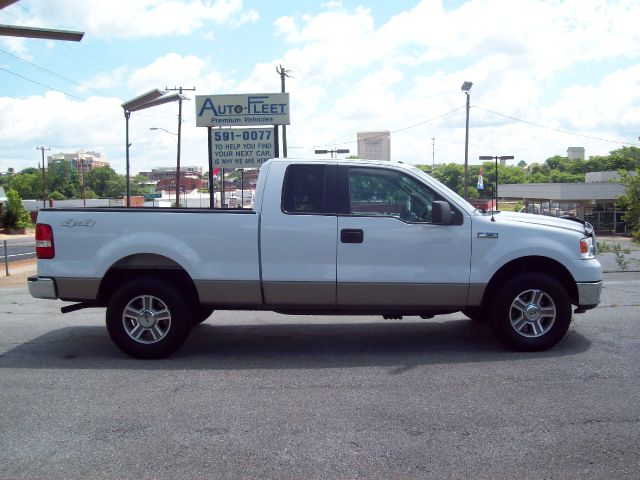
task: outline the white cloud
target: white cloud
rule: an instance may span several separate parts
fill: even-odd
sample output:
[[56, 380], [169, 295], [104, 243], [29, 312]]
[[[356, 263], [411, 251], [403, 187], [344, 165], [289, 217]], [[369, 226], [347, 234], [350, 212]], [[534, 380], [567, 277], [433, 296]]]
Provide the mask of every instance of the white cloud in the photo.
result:
[[[630, 134], [640, 126], [640, 63], [626, 69], [617, 71], [605, 76], [600, 84], [587, 86], [575, 85], [562, 90], [559, 100], [550, 107], [542, 109], [547, 116], [560, 119], [571, 129], [582, 131], [592, 131], [600, 129], [626, 129]], [[637, 130], [633, 135], [637, 136]]]
[[41, 18], [46, 19], [47, 24], [62, 23], [84, 31], [93, 36], [112, 38], [155, 37], [165, 35], [186, 35], [208, 24], [220, 25], [224, 24], [238, 26], [248, 22], [254, 22], [260, 17], [255, 10], [243, 11], [243, 0], [217, 0], [213, 2], [198, 0], [183, 1], [173, 0], [84, 0], [80, 3], [76, 0], [52, 0], [45, 2], [37, 2], [29, 6], [34, 17], [33, 22], [42, 22]]
[[[409, 10], [376, 25], [371, 8], [347, 8], [340, 2], [329, 2], [318, 15], [283, 16], [272, 22], [274, 58], [246, 59], [257, 64], [251, 73], [241, 77], [234, 71], [216, 69], [211, 59], [180, 53], [167, 53], [132, 71], [120, 70], [94, 77], [88, 84], [103, 90], [125, 82], [132, 95], [160, 86], [197, 87], [195, 94], [280, 91], [275, 65], [283, 65], [293, 72], [286, 85], [291, 97], [292, 123], [287, 132], [290, 149], [290, 156], [313, 156], [313, 146], [329, 144], [356, 150], [355, 137], [357, 130], [392, 130], [392, 158], [431, 163], [431, 138], [436, 137], [436, 162], [462, 162], [464, 155], [464, 107], [441, 119], [437, 116], [464, 106], [465, 96], [459, 89], [463, 80], [473, 81], [471, 104], [543, 125], [601, 138], [635, 142], [640, 121], [640, 34], [633, 19], [640, 18], [640, 2], [628, 0], [609, 2], [597, 0], [537, 1], [471, 0], [456, 8], [444, 9], [442, 0], [424, 0]], [[63, 98], [55, 93], [19, 100], [0, 97], [0, 143], [31, 150], [38, 143], [103, 145], [115, 168], [124, 171], [122, 99], [90, 99], [83, 103]], [[529, 163], [566, 152], [567, 146], [585, 145], [588, 155], [605, 154], [619, 145], [539, 128], [472, 107], [469, 159], [476, 164], [478, 155], [513, 154]], [[127, 35], [179, 33], [182, 28], [209, 27], [197, 35], [215, 34], [210, 21], [196, 15], [202, 9], [220, 8], [219, 19], [241, 22], [245, 12], [240, 1], [214, 2], [181, 2], [180, 18], [172, 24], [153, 15], [175, 16], [177, 2], [142, 2], [85, 2], [103, 16], [93, 31], [121, 36], [126, 26], [111, 18], [111, 8], [132, 9], [131, 19], [141, 19]], [[153, 125], [175, 132], [176, 105], [170, 105], [150, 111], [133, 113], [131, 124], [133, 171], [175, 162], [174, 137], [147, 130]], [[206, 166], [205, 130], [194, 127], [193, 102], [184, 104], [183, 163]], [[74, 3], [79, 10], [68, 19], [87, 18], [95, 12], [83, 2]], [[60, 0], [48, 2], [62, 9], [67, 4]]]

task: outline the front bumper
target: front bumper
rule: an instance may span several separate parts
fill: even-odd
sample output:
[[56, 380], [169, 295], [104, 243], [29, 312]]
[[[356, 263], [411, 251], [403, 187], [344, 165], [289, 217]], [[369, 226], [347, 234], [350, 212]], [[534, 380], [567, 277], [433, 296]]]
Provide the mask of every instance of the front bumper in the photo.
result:
[[28, 278], [28, 285], [30, 294], [35, 298], [50, 299], [56, 299], [58, 298], [55, 280], [50, 278], [34, 276]]
[[603, 283], [601, 280], [596, 282], [591, 282], [577, 283], [578, 295], [578, 307], [581, 309], [586, 310], [594, 308], [600, 303], [600, 299]]

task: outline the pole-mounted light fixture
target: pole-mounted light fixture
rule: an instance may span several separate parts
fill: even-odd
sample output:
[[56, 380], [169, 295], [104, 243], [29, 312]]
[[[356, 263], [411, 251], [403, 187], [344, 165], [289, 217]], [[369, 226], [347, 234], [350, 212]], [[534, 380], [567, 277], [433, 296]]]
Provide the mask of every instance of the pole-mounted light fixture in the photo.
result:
[[177, 93], [169, 95], [165, 95], [166, 92], [158, 89], [153, 89], [126, 102], [120, 105], [123, 109], [126, 123], [126, 191], [127, 199], [126, 206], [130, 208], [130, 164], [129, 149], [130, 145], [129, 138], [129, 120], [131, 112], [137, 111], [153, 107], [178, 100], [187, 98], [182, 95]]
[[465, 140], [465, 152], [464, 175], [464, 196], [465, 200], [468, 199], [468, 155], [469, 133], [469, 122], [470, 100], [470, 96], [469, 92], [474, 82], [464, 81], [460, 89], [465, 93], [466, 97], [466, 117]]
[[321, 149], [319, 150], [314, 150], [315, 155], [316, 154], [325, 154], [329, 153], [331, 154], [331, 158], [334, 158], [334, 154], [345, 154], [350, 153], [350, 149], [333, 149], [331, 150]]

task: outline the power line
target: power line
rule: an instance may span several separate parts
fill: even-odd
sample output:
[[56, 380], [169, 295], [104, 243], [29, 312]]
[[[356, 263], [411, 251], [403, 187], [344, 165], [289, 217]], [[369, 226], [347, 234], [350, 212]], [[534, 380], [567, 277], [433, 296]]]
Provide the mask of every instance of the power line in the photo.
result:
[[2, 67], [0, 69], [10, 74], [23, 79], [30, 82], [46, 88], [63, 94], [75, 99], [82, 101], [87, 101], [87, 99], [81, 98], [63, 91], [44, 84], [39, 82], [20, 75]]
[[[62, 94], [83, 102], [87, 102], [89, 99], [79, 97], [71, 94], [67, 92], [54, 88], [50, 86], [21, 75], [11, 71], [11, 70], [1, 67], [0, 66], [0, 70], [4, 71], [10, 74], [45, 88]], [[142, 114], [137, 115], [148, 118], [174, 118], [173, 116], [164, 114], [148, 115]], [[106, 106], [103, 108], [107, 108], [111, 109], [112, 108]]]
[[578, 133], [554, 127], [547, 126], [539, 124], [512, 116], [493, 111], [489, 109], [484, 108], [477, 106], [471, 106], [474, 108], [485, 111], [492, 114], [513, 120], [530, 125], [541, 128], [558, 132], [589, 139], [625, 145], [640, 146], [640, 144], [629, 142], [623, 142], [616, 140], [602, 138]]
[[106, 93], [80, 83], [40, 66], [33, 63], [27, 60], [23, 59], [4, 50], [0, 48], [0, 52], [6, 55], [14, 58], [21, 62], [32, 66], [51, 75], [55, 76], [59, 78], [75, 85], [79, 87], [88, 89], [101, 95], [109, 97], [110, 95]]
[[[391, 134], [396, 133], [414, 128], [431, 122], [449, 115], [461, 109], [466, 107], [462, 106], [448, 112], [428, 119], [409, 126], [400, 128], [389, 132]], [[358, 139], [354, 141], [348, 141], [326, 144], [318, 145], [314, 145], [306, 147], [288, 147], [290, 148], [301, 149], [310, 148], [327, 147], [341, 145], [347, 145], [351, 144], [358, 143]], [[372, 139], [384, 136], [386, 136], [386, 132], [385, 134], [373, 137], [369, 137], [369, 139]]]

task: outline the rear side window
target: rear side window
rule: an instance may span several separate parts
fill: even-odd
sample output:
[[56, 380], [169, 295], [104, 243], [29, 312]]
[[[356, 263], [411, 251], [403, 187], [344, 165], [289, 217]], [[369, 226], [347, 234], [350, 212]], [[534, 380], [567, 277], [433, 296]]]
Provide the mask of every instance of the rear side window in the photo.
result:
[[286, 213], [321, 214], [331, 213], [331, 209], [327, 197], [327, 165], [290, 165], [287, 169], [283, 188], [282, 207]]

